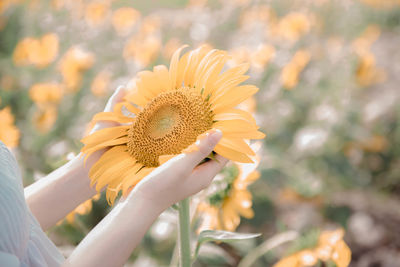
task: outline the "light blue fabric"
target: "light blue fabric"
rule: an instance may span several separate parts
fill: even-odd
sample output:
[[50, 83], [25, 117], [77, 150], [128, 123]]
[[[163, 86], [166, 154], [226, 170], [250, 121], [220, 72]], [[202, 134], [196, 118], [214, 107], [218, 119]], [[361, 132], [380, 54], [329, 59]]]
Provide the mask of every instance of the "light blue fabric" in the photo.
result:
[[42, 230], [39, 224], [29, 210], [25, 201], [21, 176], [16, 160], [4, 144], [0, 140], [0, 266], [11, 266], [9, 267], [20, 266], [27, 267], [60, 266], [64, 258], [53, 243], [49, 239]]

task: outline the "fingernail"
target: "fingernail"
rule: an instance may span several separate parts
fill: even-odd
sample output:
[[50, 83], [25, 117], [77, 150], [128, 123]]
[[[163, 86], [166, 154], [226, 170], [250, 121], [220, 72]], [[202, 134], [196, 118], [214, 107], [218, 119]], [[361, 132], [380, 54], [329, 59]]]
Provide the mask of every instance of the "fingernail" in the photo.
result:
[[215, 145], [219, 142], [222, 137], [222, 131], [218, 129], [213, 129], [208, 133], [209, 135], [209, 140]]

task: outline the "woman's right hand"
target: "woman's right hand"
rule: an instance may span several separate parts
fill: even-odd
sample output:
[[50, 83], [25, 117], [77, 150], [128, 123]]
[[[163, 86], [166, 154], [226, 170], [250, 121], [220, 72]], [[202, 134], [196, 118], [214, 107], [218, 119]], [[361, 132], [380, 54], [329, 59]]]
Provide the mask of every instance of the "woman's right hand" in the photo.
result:
[[[226, 164], [228, 160], [219, 155], [216, 155], [216, 160], [211, 160], [199, 165], [213, 150], [213, 149], [222, 137], [222, 132], [216, 129], [212, 129], [199, 137], [196, 143], [196, 147], [195, 151], [178, 155], [163, 164], [146, 177], [139, 183], [135, 187], [130, 194], [141, 198], [155, 206], [154, 208], [160, 211], [164, 210], [173, 204], [190, 196], [200, 191], [208, 186], [216, 175]], [[129, 195], [127, 199], [129, 202]]]
[[222, 136], [221, 132], [217, 130], [212, 130], [200, 137], [196, 143], [197, 149], [192, 152], [178, 155], [163, 164], [142, 180], [129, 194], [127, 198], [117, 204], [113, 209], [85, 238], [78, 246], [62, 266], [108, 266], [123, 266], [134, 249], [141, 241], [148, 229], [161, 212], [173, 204], [185, 198], [198, 192], [209, 185], [214, 177], [223, 167], [227, 162], [226, 158], [216, 155], [217, 161], [212, 160], [199, 165], [201, 161], [209, 155]]

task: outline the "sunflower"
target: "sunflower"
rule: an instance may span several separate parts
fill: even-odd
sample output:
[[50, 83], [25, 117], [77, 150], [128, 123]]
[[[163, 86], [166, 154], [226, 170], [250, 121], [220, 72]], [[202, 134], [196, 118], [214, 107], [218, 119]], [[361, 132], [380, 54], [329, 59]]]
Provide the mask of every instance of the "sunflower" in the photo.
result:
[[255, 162], [248, 164], [234, 164], [224, 168], [224, 169], [211, 190], [214, 191], [208, 198], [207, 202], [200, 203], [198, 207], [198, 211], [201, 216], [201, 222], [199, 227], [199, 231], [211, 229], [214, 230], [223, 230], [234, 231], [240, 223], [240, 216], [247, 218], [251, 218], [255, 215], [252, 209], [252, 194], [247, 190], [247, 186], [249, 185], [259, 178], [260, 174], [255, 169], [257, 168], [259, 161], [259, 157], [254, 157]]
[[11, 148], [17, 147], [19, 142], [20, 135], [20, 131], [19, 130], [14, 124], [14, 117], [11, 111], [11, 107], [6, 107], [0, 110], [0, 141], [1, 141], [6, 145]]
[[312, 266], [316, 265], [319, 261], [327, 263], [332, 261], [338, 267], [346, 267], [350, 264], [351, 258], [351, 251], [347, 244], [344, 242], [343, 238], [345, 233], [343, 229], [339, 228], [340, 229], [328, 231], [324, 231], [319, 235], [317, 246], [314, 248], [310, 248], [299, 251], [278, 261], [273, 267], [305, 267]]
[[92, 184], [96, 184], [97, 191], [107, 185], [106, 198], [111, 205], [120, 191], [125, 194], [143, 178], [168, 159], [180, 153], [186, 148], [195, 142], [199, 135], [213, 128], [220, 129], [223, 133], [223, 137], [214, 149], [215, 152], [233, 161], [249, 163], [253, 161], [249, 158], [255, 154], [244, 139], [261, 139], [265, 135], [259, 131], [254, 118], [247, 112], [234, 107], [257, 92], [258, 88], [252, 85], [238, 85], [249, 78], [243, 74], [248, 70], [248, 64], [243, 64], [221, 72], [229, 56], [225, 51], [208, 49], [203, 46], [186, 53], [180, 58], [180, 53], [184, 46], [177, 50], [172, 57], [169, 70], [164, 65], [155, 66], [152, 71], [144, 71], [139, 73], [134, 84], [123, 100], [115, 106], [112, 112], [102, 112], [94, 116], [93, 121], [111, 121], [119, 123], [119, 126], [103, 129], [95, 132], [81, 140], [85, 144], [81, 151], [88, 157], [97, 150], [109, 148], [91, 168], [89, 174]]
[[75, 218], [77, 214], [82, 215], [88, 214], [92, 209], [93, 203], [93, 201], [98, 201], [100, 198], [101, 194], [98, 194], [93, 197], [94, 198], [89, 199], [82, 203], [78, 206], [71, 212], [65, 217], [65, 221], [66, 219], [68, 223], [72, 224], [75, 222]]

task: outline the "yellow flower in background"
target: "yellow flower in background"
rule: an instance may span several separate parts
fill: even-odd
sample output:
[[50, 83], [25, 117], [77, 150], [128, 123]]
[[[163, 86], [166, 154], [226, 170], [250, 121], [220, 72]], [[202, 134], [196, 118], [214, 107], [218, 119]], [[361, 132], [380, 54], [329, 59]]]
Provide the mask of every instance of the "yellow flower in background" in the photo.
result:
[[344, 229], [340, 229], [336, 230], [330, 231], [325, 231], [320, 234], [316, 248], [310, 249], [306, 249], [298, 252], [282, 259], [272, 267], [306, 267], [313, 266], [317, 264], [318, 260], [325, 262], [331, 261], [336, 264], [337, 267], [345, 267], [349, 266], [351, 259], [351, 250], [343, 240], [344, 234]]
[[352, 46], [354, 50], [358, 55], [362, 55], [365, 53], [370, 51], [371, 46], [374, 42], [378, 40], [381, 33], [380, 27], [376, 25], [372, 24], [373, 25], [368, 25], [368, 26], [361, 35], [352, 42]]
[[259, 69], [263, 69], [270, 61], [274, 56], [275, 54], [275, 48], [271, 45], [266, 44], [262, 44], [258, 46], [258, 48], [251, 54], [251, 58], [252, 66], [253, 66]]
[[365, 87], [373, 85], [385, 81], [386, 77], [386, 74], [384, 70], [376, 66], [376, 62], [375, 55], [371, 51], [371, 47], [374, 42], [379, 38], [381, 32], [379, 27], [376, 25], [369, 25], [365, 30], [358, 38], [353, 41], [352, 46], [354, 50], [358, 57], [357, 69], [355, 73], [356, 77], [356, 81], [360, 86]]
[[336, 229], [338, 230], [326, 231], [322, 232], [319, 238], [317, 247], [314, 250], [318, 258], [323, 261], [331, 260], [339, 267], [347, 267], [351, 260], [351, 253], [350, 249], [344, 241], [343, 239], [344, 235], [344, 229]]
[[59, 43], [58, 36], [53, 33], [44, 35], [41, 39], [26, 38], [19, 42], [14, 51], [13, 58], [15, 65], [28, 65], [32, 64], [38, 67], [45, 67], [55, 60], [58, 54], [59, 47]]
[[108, 92], [111, 78], [111, 74], [109, 71], [103, 70], [105, 71], [102, 71], [96, 75], [91, 85], [91, 92], [96, 96], [101, 97], [107, 95], [107, 90]]
[[222, 172], [222, 179], [217, 179], [215, 183], [216, 190], [211, 195], [209, 198], [208, 203], [200, 203], [198, 209], [201, 216], [201, 224], [198, 231], [207, 230], [221, 230], [234, 231], [239, 225], [241, 216], [249, 219], [253, 217], [254, 213], [251, 207], [252, 205], [252, 196], [247, 187], [259, 178], [260, 174], [256, 169], [260, 160], [258, 156], [253, 157], [254, 163], [246, 164], [234, 164], [225, 168]]
[[154, 34], [158, 31], [160, 30], [161, 24], [161, 19], [159, 16], [155, 15], [152, 15], [145, 17], [142, 22], [140, 30], [140, 34], [145, 35], [149, 35]]
[[383, 9], [388, 9], [393, 8], [397, 6], [400, 6], [400, 1], [398, 0], [361, 0], [359, 1], [374, 8]]
[[292, 188], [288, 187], [284, 187], [279, 193], [279, 202], [284, 203], [293, 204], [304, 203], [308, 203], [312, 204], [316, 206], [322, 206], [323, 204], [323, 198], [321, 195], [311, 196], [304, 196], [302, 195]]
[[124, 48], [123, 55], [126, 60], [132, 60], [138, 62], [142, 66], [147, 66], [156, 59], [160, 51], [161, 45], [161, 41], [159, 37], [152, 35], [147, 35], [145, 36], [141, 35], [137, 35], [128, 40]]
[[113, 12], [112, 19], [112, 23], [114, 27], [118, 34], [123, 35], [125, 35], [129, 33], [129, 32], [138, 21], [139, 20], [141, 15], [139, 11], [133, 8], [129, 7], [125, 7], [117, 9]]
[[4, 0], [0, 1], [0, 14], [2, 14], [9, 8], [14, 5], [18, 4], [23, 1], [21, 0]]
[[361, 142], [360, 141], [360, 146], [364, 151], [377, 153], [385, 151], [388, 148], [389, 144], [389, 143], [386, 137], [380, 135], [376, 135]]
[[274, 265], [273, 267], [310, 267], [315, 265], [318, 261], [318, 260], [314, 252], [310, 250], [304, 250], [284, 258]]
[[63, 96], [64, 91], [62, 85], [61, 85], [57, 83], [40, 83], [33, 85], [30, 89], [29, 94], [31, 99], [38, 105], [56, 104], [60, 102]]
[[57, 83], [39, 83], [32, 86], [29, 92], [30, 98], [34, 101], [38, 108], [33, 116], [33, 122], [36, 128], [42, 133], [47, 133], [53, 126], [57, 118], [58, 111], [57, 110], [57, 106], [61, 100], [64, 94], [64, 89], [62, 85]]
[[45, 105], [47, 106], [40, 107], [37, 109], [33, 116], [33, 122], [35, 126], [38, 131], [44, 134], [51, 130], [57, 119], [58, 114], [57, 107], [54, 105]]
[[66, 0], [52, 0], [51, 3], [52, 8], [57, 9], [55, 10], [60, 10], [62, 8], [66, 5]]
[[343, 147], [344, 154], [348, 157], [351, 157], [354, 152], [363, 150], [365, 152], [374, 153], [378, 153], [385, 152], [385, 150], [389, 147], [389, 143], [388, 139], [384, 136], [380, 135], [375, 135], [363, 140], [359, 140], [353, 141], [346, 143]]
[[363, 87], [371, 86], [372, 85], [383, 82], [386, 78], [386, 74], [383, 69], [379, 68], [376, 66], [375, 57], [371, 52], [364, 52], [363, 54], [359, 56], [358, 65], [356, 71], [356, 80], [359, 85]]
[[170, 38], [166, 43], [163, 48], [163, 54], [164, 58], [170, 60], [173, 54], [178, 48], [182, 46], [182, 45], [181, 41], [177, 38]]
[[262, 70], [268, 62], [272, 59], [275, 54], [275, 49], [273, 46], [265, 44], [261, 44], [254, 49], [249, 48], [251, 47], [244, 46], [236, 47], [230, 50], [231, 59], [230, 59], [229, 63], [233, 66], [247, 62], [251, 61], [251, 66], [258, 70]]
[[266, 25], [271, 24], [275, 24], [276, 22], [276, 15], [274, 11], [270, 6], [266, 5], [257, 5], [259, 6], [254, 6], [249, 9], [245, 10], [241, 15], [239, 21], [242, 26], [246, 26], [247, 27], [252, 25], [256, 23], [261, 23]]
[[94, 2], [87, 4], [87, 5], [85, 9], [85, 19], [87, 23], [91, 26], [97, 26], [103, 23], [107, 15], [109, 10], [109, 6], [107, 2]]
[[20, 131], [18, 129], [14, 124], [14, 117], [12, 113], [11, 114], [11, 109], [10, 107], [6, 107], [0, 110], [0, 141], [1, 141], [6, 145], [11, 148], [17, 147], [19, 142], [20, 135]]
[[94, 60], [94, 55], [78, 47], [73, 47], [68, 50], [60, 61], [59, 68], [63, 77], [63, 83], [68, 91], [73, 92], [77, 90], [81, 84], [82, 76], [83, 72], [92, 67]]
[[68, 223], [73, 224], [75, 221], [76, 215], [84, 215], [88, 213], [92, 210], [93, 202], [99, 200], [101, 194], [98, 194], [93, 197], [94, 198], [89, 199], [81, 204], [77, 207], [65, 217], [65, 221], [66, 219]]
[[354, 50], [358, 57], [358, 60], [356, 72], [356, 80], [359, 85], [363, 87], [371, 86], [372, 85], [383, 82], [386, 78], [386, 74], [384, 70], [376, 66], [376, 62], [375, 55], [371, 51], [371, 47], [374, 42], [379, 39], [380, 33], [380, 28], [376, 25], [369, 25], [361, 35], [361, 36], [354, 40], [352, 44]]
[[247, 62], [251, 61], [250, 60], [250, 54], [249, 49], [245, 46], [239, 46], [241, 47], [236, 47], [230, 50], [229, 53], [231, 57], [230, 62], [232, 66], [233, 66]]
[[250, 113], [234, 108], [240, 103], [257, 92], [258, 88], [252, 85], [239, 85], [249, 78], [244, 75], [249, 66], [245, 64], [221, 72], [228, 58], [227, 52], [219, 50], [209, 50], [203, 46], [187, 53], [180, 57], [181, 47], [172, 57], [169, 70], [164, 65], [155, 66], [152, 71], [143, 71], [138, 73], [136, 81], [122, 102], [116, 105], [113, 112], [99, 113], [94, 117], [94, 121], [115, 121], [124, 125], [100, 130], [80, 140], [86, 145], [81, 150], [87, 157], [96, 151], [103, 148], [109, 148], [90, 170], [89, 176], [98, 191], [107, 185], [106, 197], [109, 203], [113, 203], [120, 190], [125, 194], [143, 178], [164, 162], [193, 144], [200, 135], [213, 128], [219, 128], [223, 133], [223, 137], [213, 151], [236, 162], [252, 162], [251, 157], [255, 154], [244, 139], [261, 139], [265, 135], [259, 131], [254, 119]]
[[207, 0], [191, 0], [187, 3], [187, 7], [195, 7], [204, 8], [207, 4]]
[[310, 60], [311, 55], [310, 54], [307, 50], [300, 50], [295, 53], [295, 54], [291, 61], [283, 68], [280, 79], [282, 84], [284, 88], [288, 89], [292, 89], [297, 85], [299, 80], [299, 76], [302, 70], [303, 70]]
[[290, 41], [296, 41], [303, 35], [309, 32], [311, 25], [311, 23], [309, 17], [305, 14], [297, 12], [292, 12], [287, 15], [280, 20], [278, 25], [278, 29], [279, 35], [286, 39]]

